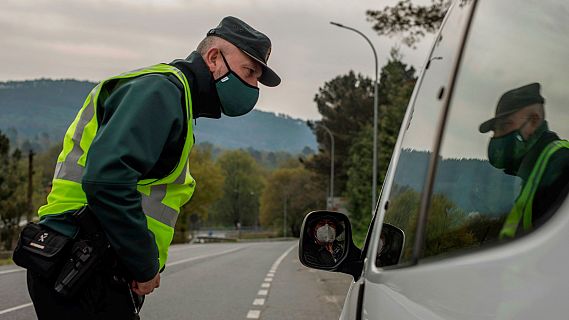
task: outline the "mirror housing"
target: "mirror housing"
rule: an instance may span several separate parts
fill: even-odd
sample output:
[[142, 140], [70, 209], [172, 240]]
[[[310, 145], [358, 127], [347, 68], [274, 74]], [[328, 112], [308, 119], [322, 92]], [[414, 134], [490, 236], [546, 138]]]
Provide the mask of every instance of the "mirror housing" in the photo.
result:
[[405, 241], [405, 236], [404, 231], [399, 228], [387, 223], [383, 223], [380, 237], [380, 241], [376, 256], [376, 266], [381, 267], [386, 267], [398, 264], [403, 252], [403, 249]]
[[347, 216], [341, 213], [332, 211], [314, 211], [307, 214], [302, 225], [299, 243], [299, 259], [302, 264], [308, 267], [316, 269], [346, 273], [351, 275], [357, 279], [361, 273], [363, 266], [363, 260], [361, 256], [361, 250], [355, 246], [352, 240], [352, 235], [351, 224]]

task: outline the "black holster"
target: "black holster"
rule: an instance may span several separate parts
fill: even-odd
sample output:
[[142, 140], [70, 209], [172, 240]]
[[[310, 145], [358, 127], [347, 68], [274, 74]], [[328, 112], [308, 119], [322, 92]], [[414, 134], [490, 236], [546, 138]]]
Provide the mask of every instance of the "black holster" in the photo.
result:
[[56, 292], [66, 297], [71, 297], [75, 295], [81, 287], [104, 261], [108, 260], [108, 256], [111, 252], [110, 245], [93, 213], [86, 206], [71, 215], [79, 228], [79, 233], [77, 238], [72, 244], [69, 255], [64, 264], [60, 273], [55, 282], [54, 288]]
[[93, 213], [86, 206], [71, 214], [72, 219], [79, 229], [79, 233], [75, 238], [69, 237], [49, 228], [43, 224], [30, 223], [23, 228], [13, 255], [13, 259], [16, 264], [33, 272], [46, 279], [56, 279], [54, 288], [56, 292], [67, 297], [72, 297], [89, 278], [110, 252], [110, 245]]

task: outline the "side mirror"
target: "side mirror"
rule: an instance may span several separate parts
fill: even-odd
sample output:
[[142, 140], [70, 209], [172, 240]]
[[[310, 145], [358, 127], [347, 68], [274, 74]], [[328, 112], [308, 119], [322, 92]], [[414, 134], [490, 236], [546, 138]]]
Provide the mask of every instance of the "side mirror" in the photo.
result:
[[302, 230], [299, 246], [299, 257], [301, 262], [306, 266], [313, 268], [327, 270], [334, 270], [344, 261], [348, 254], [349, 248], [346, 244], [351, 243], [351, 226], [347, 217], [341, 213], [329, 211], [315, 211], [308, 214], [303, 221]]
[[322, 270], [343, 272], [349, 274], [357, 278], [361, 272], [363, 265], [361, 258], [361, 250], [356, 247], [353, 243], [351, 225], [348, 217], [341, 213], [330, 211], [315, 211], [307, 214], [303, 222], [301, 232], [299, 244], [299, 259], [303, 265], [308, 267]]
[[390, 224], [384, 223], [383, 224], [380, 237], [379, 246], [376, 257], [376, 266], [381, 267], [385, 267], [398, 264], [402, 254], [405, 240], [405, 236], [404, 231]]

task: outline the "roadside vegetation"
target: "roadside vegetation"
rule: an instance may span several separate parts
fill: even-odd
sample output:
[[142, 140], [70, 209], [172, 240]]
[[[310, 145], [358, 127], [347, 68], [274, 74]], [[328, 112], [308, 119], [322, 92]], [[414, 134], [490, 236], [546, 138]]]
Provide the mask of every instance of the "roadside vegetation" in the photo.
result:
[[[335, 138], [335, 155], [334, 196], [344, 198], [353, 225], [354, 239], [361, 246], [372, 216], [371, 187], [373, 136], [372, 124], [374, 91], [372, 79], [349, 70], [323, 83], [313, 99], [322, 118], [311, 126], [319, 146], [316, 151], [306, 148], [300, 154], [258, 150], [252, 148], [227, 150], [208, 143], [195, 145], [190, 158], [191, 173], [197, 181], [197, 188], [191, 201], [182, 209], [176, 227], [175, 242], [186, 242], [194, 230], [217, 227], [256, 230], [265, 236], [299, 236], [303, 218], [309, 211], [325, 209], [328, 194], [331, 148], [329, 137], [321, 126], [329, 128]], [[38, 219], [35, 212], [45, 202], [60, 146], [42, 146], [41, 153], [35, 154], [33, 172], [29, 177], [29, 155], [34, 148], [30, 143], [16, 146], [8, 137], [16, 136], [18, 132], [0, 132], [0, 250], [10, 251], [13, 247], [20, 229], [28, 216]], [[387, 64], [381, 68], [379, 87], [379, 165], [378, 194], [381, 188], [406, 108], [418, 75], [415, 69], [407, 64], [398, 49], [391, 50]], [[365, 15], [379, 36], [400, 36], [403, 44], [412, 47], [426, 34], [437, 30], [449, 5], [448, 0], [433, 0], [430, 4], [422, 6], [413, 4], [410, 0], [401, 0], [396, 5], [379, 10], [368, 10]], [[30, 182], [32, 193], [28, 193]], [[473, 240], [465, 236], [465, 241]], [[0, 260], [1, 264], [9, 260]]]

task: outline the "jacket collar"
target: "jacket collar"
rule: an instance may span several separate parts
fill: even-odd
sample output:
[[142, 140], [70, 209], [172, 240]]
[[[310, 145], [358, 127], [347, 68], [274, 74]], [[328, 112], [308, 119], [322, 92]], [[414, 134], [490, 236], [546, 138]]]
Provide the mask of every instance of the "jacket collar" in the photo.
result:
[[221, 106], [213, 78], [204, 60], [198, 52], [194, 51], [185, 59], [177, 59], [169, 64], [177, 68], [184, 74], [188, 81], [191, 89], [192, 107], [192, 114], [194, 119], [201, 117], [219, 119], [221, 116]]
[[538, 159], [542, 152], [548, 144], [552, 142], [560, 139], [557, 134], [551, 131], [547, 130], [542, 135], [532, 148], [528, 152], [524, 158], [522, 162], [518, 171], [517, 175], [525, 181], [528, 179]]

